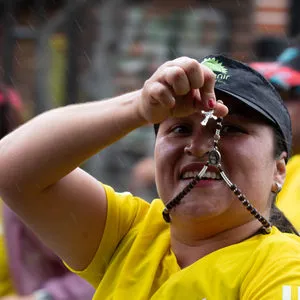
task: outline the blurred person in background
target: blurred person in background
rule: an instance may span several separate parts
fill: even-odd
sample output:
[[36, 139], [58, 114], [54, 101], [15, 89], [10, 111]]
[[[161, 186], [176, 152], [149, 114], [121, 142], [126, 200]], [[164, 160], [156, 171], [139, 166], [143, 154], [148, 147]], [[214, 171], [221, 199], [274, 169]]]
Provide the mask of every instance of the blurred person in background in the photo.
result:
[[280, 94], [286, 105], [291, 116], [293, 137], [293, 156], [289, 161], [287, 168], [287, 176], [282, 190], [278, 195], [276, 202], [279, 209], [283, 211], [288, 218], [300, 233], [300, 220], [299, 216], [300, 208], [300, 118], [299, 120], [300, 114], [300, 36], [299, 36], [292, 40], [289, 46], [285, 49], [282, 52], [275, 61], [267, 62], [253, 62], [249, 65], [264, 75], [275, 87]]
[[149, 202], [153, 199], [157, 197], [157, 193], [154, 178], [154, 170], [148, 166], [148, 158], [152, 156], [155, 139], [152, 126], [147, 126], [147, 125], [133, 132], [129, 133], [125, 138], [105, 149], [96, 155], [97, 159], [97, 163], [90, 166], [89, 171], [93, 174], [97, 173], [97, 178], [101, 178], [101, 181], [107, 182], [112, 185], [115, 185], [117, 190], [121, 191], [126, 190], [141, 197]]
[[[30, 229], [23, 224], [17, 215], [4, 204], [0, 198], [0, 300], [85, 300], [92, 299], [95, 290], [86, 282], [76, 275], [70, 272], [56, 255], [40, 242]], [[23, 121], [23, 105], [17, 92], [13, 89], [0, 85], [0, 139], [20, 125]]]
[[[155, 180], [155, 165], [153, 155], [149, 155], [149, 156], [143, 158], [138, 161], [133, 167], [130, 173], [130, 185], [129, 190], [133, 193], [138, 195], [142, 195], [145, 194], [144, 189], [147, 192], [150, 190], [156, 191]], [[149, 195], [147, 194], [143, 197], [146, 199], [149, 199]]]

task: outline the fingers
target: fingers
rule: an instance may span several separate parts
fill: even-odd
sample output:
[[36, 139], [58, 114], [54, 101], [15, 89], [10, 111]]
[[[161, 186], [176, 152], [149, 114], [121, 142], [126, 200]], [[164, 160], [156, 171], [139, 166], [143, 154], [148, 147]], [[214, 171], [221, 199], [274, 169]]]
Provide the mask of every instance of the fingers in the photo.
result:
[[195, 89], [202, 89], [204, 86], [205, 90], [204, 101], [208, 102], [208, 96], [209, 98], [213, 97], [215, 102], [214, 89], [215, 75], [210, 69], [205, 66], [200, 64], [197, 60], [186, 57], [181, 57], [179, 58], [168, 62], [161, 66], [158, 70], [157, 75], [155, 79], [170, 86], [175, 97], [176, 96], [182, 96], [187, 94], [190, 90]]
[[216, 99], [214, 90], [216, 77], [214, 73], [207, 67], [203, 65], [202, 64], [203, 77], [204, 79], [202, 88], [200, 89], [201, 97], [203, 103], [207, 109], [214, 109], [216, 104]]
[[214, 114], [219, 117], [225, 117], [228, 113], [228, 107], [226, 105], [225, 106], [221, 100], [218, 100], [216, 103], [215, 107], [214, 108]]
[[148, 95], [147, 95], [150, 99], [151, 104], [155, 104], [159, 103], [164, 106], [168, 108], [171, 108], [175, 106], [175, 99], [170, 89], [165, 86], [165, 85], [161, 83], [156, 81], [157, 82], [149, 82], [144, 85], [147, 86], [148, 84], [147, 91]]
[[188, 76], [185, 72], [185, 70], [178, 66], [171, 66], [166, 69], [166, 72], [165, 79], [168, 85], [172, 87], [174, 94], [174, 95], [179, 96], [187, 94], [190, 90], [191, 88]]
[[[174, 60], [169, 63], [171, 66], [174, 65], [182, 69], [186, 75], [189, 82], [189, 90], [192, 89], [198, 89], [202, 87], [204, 83], [204, 76], [202, 68], [203, 67], [197, 60], [186, 57], [181, 57]], [[213, 72], [212, 71], [212, 76], [214, 76]]]
[[[182, 116], [191, 114], [202, 109], [209, 110], [214, 108], [216, 104], [214, 89], [215, 79], [215, 75], [211, 70], [194, 59], [186, 57], [180, 57], [180, 58], [167, 62], [158, 68], [156, 72], [146, 81], [142, 90], [142, 101], [139, 107], [139, 111], [148, 122], [158, 122], [169, 116]], [[222, 115], [225, 110], [221, 108], [217, 108]], [[160, 106], [164, 111], [159, 110]]]

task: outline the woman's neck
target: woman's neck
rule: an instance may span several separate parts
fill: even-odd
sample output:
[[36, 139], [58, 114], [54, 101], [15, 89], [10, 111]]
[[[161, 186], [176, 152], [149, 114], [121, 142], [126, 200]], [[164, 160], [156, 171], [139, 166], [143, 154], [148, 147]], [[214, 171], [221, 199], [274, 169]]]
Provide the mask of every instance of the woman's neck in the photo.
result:
[[192, 233], [187, 230], [184, 235], [182, 230], [177, 230], [171, 226], [171, 246], [180, 267], [183, 268], [187, 267], [201, 258], [215, 251], [220, 249], [240, 242], [256, 234], [259, 230], [261, 226], [256, 220], [251, 220], [251, 221], [243, 225], [220, 232], [207, 234], [207, 228], [206, 226], [205, 234], [201, 235], [195, 231]]

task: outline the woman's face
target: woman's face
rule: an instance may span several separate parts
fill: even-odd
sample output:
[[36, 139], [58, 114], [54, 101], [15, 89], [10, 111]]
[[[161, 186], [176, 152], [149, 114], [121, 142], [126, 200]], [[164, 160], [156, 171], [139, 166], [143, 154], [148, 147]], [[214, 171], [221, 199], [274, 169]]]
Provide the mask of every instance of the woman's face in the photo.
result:
[[[223, 126], [219, 148], [222, 157], [221, 162], [224, 172], [231, 181], [236, 184], [249, 201], [264, 215], [268, 214], [270, 206], [270, 197], [272, 185], [276, 181], [282, 184], [285, 174], [285, 168], [278, 167], [279, 160], [274, 159], [274, 136], [272, 128], [267, 125], [251, 110], [244, 105], [237, 102], [227, 97], [223, 101], [229, 108], [229, 115], [224, 118]], [[162, 200], [166, 203], [175, 197], [192, 179], [202, 168], [207, 160], [207, 153], [212, 149], [216, 123], [211, 119], [205, 127], [199, 125], [204, 117], [200, 112], [184, 118], [170, 118], [161, 123], [157, 136], [155, 150], [156, 172], [156, 180], [159, 194]], [[195, 218], [201, 220], [218, 217], [222, 224], [223, 220], [229, 227], [253, 218], [232, 192], [221, 177], [216, 168], [210, 167], [204, 179], [199, 182], [181, 201], [171, 212], [172, 217]], [[281, 165], [284, 159], [280, 159]], [[243, 111], [243, 116], [239, 113]]]

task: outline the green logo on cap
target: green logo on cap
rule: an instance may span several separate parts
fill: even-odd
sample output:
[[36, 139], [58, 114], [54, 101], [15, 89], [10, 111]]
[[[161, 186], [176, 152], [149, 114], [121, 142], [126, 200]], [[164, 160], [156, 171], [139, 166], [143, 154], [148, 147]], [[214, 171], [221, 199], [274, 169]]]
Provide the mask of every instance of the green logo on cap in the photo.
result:
[[207, 58], [202, 61], [202, 64], [206, 66], [212, 70], [216, 75], [216, 79], [218, 82], [222, 82], [230, 77], [231, 76], [227, 74], [228, 72], [227, 68], [223, 66], [222, 62], [219, 61], [215, 58]]

